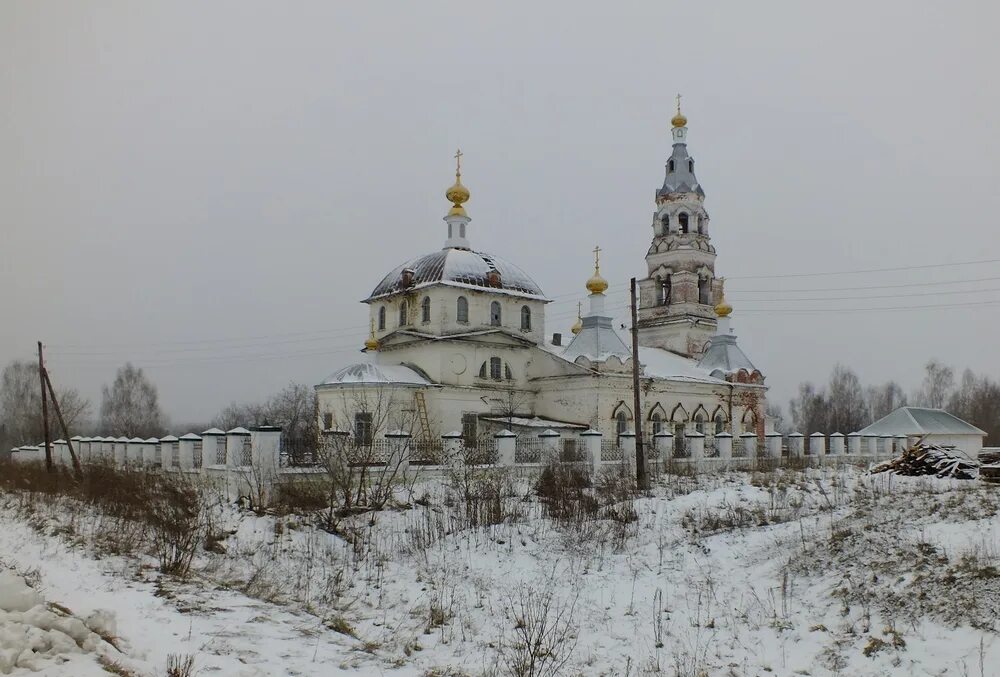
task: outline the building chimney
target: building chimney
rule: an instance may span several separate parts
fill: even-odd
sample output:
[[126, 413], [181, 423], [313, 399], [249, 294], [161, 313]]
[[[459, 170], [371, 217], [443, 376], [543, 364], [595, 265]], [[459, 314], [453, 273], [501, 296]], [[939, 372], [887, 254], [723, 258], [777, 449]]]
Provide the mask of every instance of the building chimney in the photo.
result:
[[562, 337], [561, 333], [553, 333], [552, 338], [552, 344], [555, 346], [562, 346], [561, 341]]

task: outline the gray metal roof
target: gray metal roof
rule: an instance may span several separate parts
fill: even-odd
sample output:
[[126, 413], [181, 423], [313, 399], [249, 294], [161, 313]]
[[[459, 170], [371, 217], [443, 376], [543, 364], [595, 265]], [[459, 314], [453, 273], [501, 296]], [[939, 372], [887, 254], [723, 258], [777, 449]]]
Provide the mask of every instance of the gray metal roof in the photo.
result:
[[[672, 193], [695, 193], [703, 197], [705, 194], [697, 179], [693, 170], [693, 160], [688, 154], [686, 144], [682, 143], [675, 143], [670, 157], [667, 162], [665, 179], [662, 187], [657, 192], [657, 196], [666, 195]], [[671, 161], [673, 165], [673, 171], [671, 171]]]
[[706, 351], [698, 362], [699, 366], [714, 376], [718, 373], [725, 375], [744, 369], [748, 372], [753, 372], [756, 368], [737, 344], [736, 336], [731, 334], [718, 334], [710, 338]]
[[340, 369], [323, 381], [322, 385], [361, 384], [418, 385], [429, 385], [430, 381], [425, 378], [410, 367], [400, 364], [380, 364], [373, 361], [367, 361], [349, 365]]
[[631, 357], [631, 352], [614, 329], [610, 317], [596, 316], [589, 316], [582, 319], [582, 329], [572, 340], [561, 354], [564, 359], [575, 361], [578, 357], [583, 356], [593, 362], [603, 361], [615, 354], [623, 361]]
[[[387, 274], [372, 292], [368, 300], [417, 287], [435, 283], [453, 283], [464, 286], [480, 287], [485, 290], [500, 291], [545, 299], [539, 286], [523, 271], [509, 262], [490, 254], [457, 248], [447, 248], [403, 263]], [[408, 269], [413, 271], [413, 278], [409, 287], [402, 286], [402, 272]], [[488, 282], [491, 270], [500, 273], [500, 287], [494, 287]]]
[[929, 434], [952, 435], [979, 435], [986, 436], [985, 432], [942, 409], [914, 407], [901, 407], [858, 432], [865, 436], [884, 435], [920, 435]]

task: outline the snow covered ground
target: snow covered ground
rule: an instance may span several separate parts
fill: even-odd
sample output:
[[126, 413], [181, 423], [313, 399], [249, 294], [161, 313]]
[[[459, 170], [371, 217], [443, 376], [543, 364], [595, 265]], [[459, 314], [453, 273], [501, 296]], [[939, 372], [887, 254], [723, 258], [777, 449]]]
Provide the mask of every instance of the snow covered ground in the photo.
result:
[[[333, 536], [302, 515], [258, 516], [220, 506], [211, 550], [198, 554], [191, 579], [183, 582], [156, 573], [155, 559], [111, 552], [105, 536], [113, 525], [77, 506], [0, 495], [0, 569], [16, 570], [35, 586], [32, 591], [84, 621], [91, 617], [110, 642], [88, 635], [58, 656], [41, 658], [42, 675], [106, 675], [98, 659], [136, 675], [165, 675], [170, 655], [192, 655], [198, 675], [458, 675], [505, 674], [514, 661], [524, 658], [522, 637], [546, 624], [554, 651], [535, 658], [567, 675], [1000, 675], [1000, 489], [971, 482], [864, 475], [859, 469], [849, 468], [673, 478], [635, 501], [605, 501], [595, 520], [550, 517], [523, 479], [491, 478], [489, 486], [504, 488], [502, 500], [470, 503], [444, 481], [418, 485], [397, 509], [346, 518]], [[11, 632], [10, 613], [0, 617], [0, 638]]]

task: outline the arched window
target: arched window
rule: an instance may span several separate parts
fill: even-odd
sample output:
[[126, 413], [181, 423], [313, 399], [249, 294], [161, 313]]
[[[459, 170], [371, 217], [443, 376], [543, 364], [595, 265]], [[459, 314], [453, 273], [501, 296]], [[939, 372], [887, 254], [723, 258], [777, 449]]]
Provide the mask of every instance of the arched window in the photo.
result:
[[675, 161], [671, 158], [668, 162], [668, 172], [670, 172], [671, 173], [675, 171]]
[[661, 219], [662, 233], [665, 235], [669, 233], [669, 228], [670, 222], [669, 215], [665, 214]]
[[710, 304], [711, 284], [710, 278], [706, 277], [699, 277], [698, 284], [699, 303], [704, 304]]
[[668, 273], [665, 279], [662, 280], [660, 291], [660, 299], [661, 305], [669, 305], [671, 301], [672, 288], [671, 275]]
[[513, 380], [512, 371], [509, 364], [504, 363], [504, 378], [507, 380]]
[[694, 163], [693, 159], [689, 159], [688, 162], [688, 171], [692, 173], [694, 172]]
[[616, 416], [616, 431], [619, 436], [627, 432], [628, 432], [628, 422], [626, 413], [623, 411], [619, 411]]
[[697, 220], [697, 227], [696, 229], [698, 234], [704, 234], [703, 220], [699, 217]]
[[386, 327], [386, 310], [385, 306], [380, 306], [378, 313], [378, 331], [384, 331]]
[[502, 372], [502, 360], [498, 357], [490, 357], [490, 377], [495, 380], [501, 380]]
[[458, 323], [468, 323], [468, 301], [463, 295], [457, 298], [457, 307], [456, 318]]
[[661, 413], [657, 412], [651, 415], [651, 422], [652, 434], [656, 435], [662, 432], [662, 418]]
[[502, 320], [501, 306], [499, 302], [493, 301], [490, 305], [490, 326], [501, 326]]
[[408, 322], [408, 307], [406, 301], [402, 301], [400, 305], [399, 312], [399, 326], [406, 326]]
[[694, 417], [695, 427], [696, 432], [703, 434], [705, 433], [705, 422], [706, 418], [705, 414], [700, 411], [697, 411]]
[[685, 212], [681, 212], [678, 217], [679, 224], [680, 228], [680, 232], [686, 234], [689, 232], [689, 215]]
[[725, 432], [725, 418], [722, 412], [720, 411], [716, 413], [714, 421], [714, 434], [718, 435]]
[[521, 307], [521, 331], [531, 331], [531, 310], [527, 305]]
[[422, 323], [429, 323], [431, 320], [431, 305], [430, 298], [425, 296], [421, 303], [421, 307]]
[[479, 377], [485, 379], [487, 376], [487, 364], [485, 361], [481, 366], [480, 370], [479, 371]]

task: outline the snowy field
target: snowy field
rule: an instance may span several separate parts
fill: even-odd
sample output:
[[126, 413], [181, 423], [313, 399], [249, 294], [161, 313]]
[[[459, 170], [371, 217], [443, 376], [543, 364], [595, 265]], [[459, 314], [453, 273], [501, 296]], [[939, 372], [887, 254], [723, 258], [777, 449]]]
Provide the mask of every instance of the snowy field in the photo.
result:
[[158, 573], [155, 558], [124, 548], [121, 524], [69, 499], [50, 500], [15, 492], [0, 496], [0, 674], [95, 675], [166, 675], [171, 657], [193, 657], [195, 675], [504, 675], [522, 664], [538, 675], [1000, 675], [1000, 516], [1000, 488], [969, 482], [864, 475], [860, 469], [849, 468], [679, 477], [662, 480], [651, 494], [632, 499], [612, 486], [587, 508], [541, 502], [527, 479], [498, 476], [419, 484], [400, 494], [394, 508], [342, 519], [333, 534], [319, 527], [320, 515], [254, 515], [222, 504], [212, 508], [211, 539], [195, 558], [191, 575], [184, 582]]

